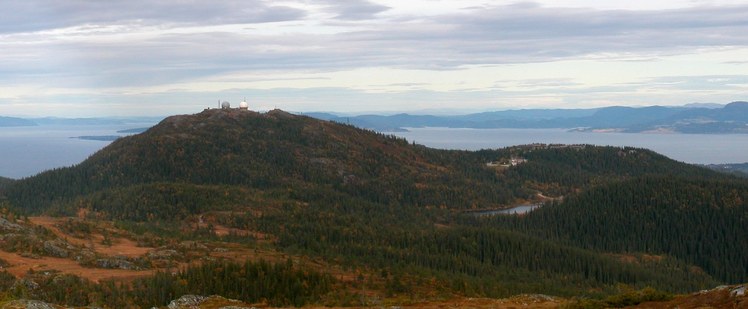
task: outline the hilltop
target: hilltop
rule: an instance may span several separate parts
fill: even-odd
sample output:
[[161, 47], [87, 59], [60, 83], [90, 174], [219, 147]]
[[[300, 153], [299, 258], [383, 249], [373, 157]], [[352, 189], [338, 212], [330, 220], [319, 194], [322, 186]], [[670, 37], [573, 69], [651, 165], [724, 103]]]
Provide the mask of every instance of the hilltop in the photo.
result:
[[[529, 145], [481, 151], [436, 150], [410, 143], [402, 138], [277, 110], [265, 113], [237, 110], [210, 109], [194, 115], [170, 116], [141, 134], [120, 138], [78, 165], [49, 171], [0, 186], [6, 226], [16, 236], [0, 238], [0, 244], [11, 267], [33, 264], [26, 256], [59, 261], [69, 266], [45, 276], [15, 273], [42, 286], [30, 295], [54, 302], [86, 306], [84, 300], [62, 297], [47, 283], [83, 270], [116, 269], [130, 274], [136, 284], [110, 287], [106, 280], [83, 273], [79, 288], [104, 301], [112, 292], [119, 296], [113, 303], [160, 307], [184, 294], [220, 295], [253, 304], [265, 297], [274, 305], [382, 305], [470, 296], [506, 297], [527, 292], [564, 296], [602, 297], [617, 292], [622, 285], [638, 288], [649, 286], [668, 292], [685, 292], [748, 280], [745, 265], [734, 259], [748, 249], [744, 241], [718, 235], [745, 235], [748, 181], [675, 161], [645, 149], [580, 145]], [[267, 267], [278, 270], [264, 297], [231, 288], [256, 280], [249, 269]], [[506, 208], [531, 203], [546, 205], [524, 216], [474, 216], [476, 212]], [[718, 241], [708, 246], [694, 246], [694, 241], [713, 234]], [[188, 268], [179, 273], [158, 272], [180, 265]], [[147, 293], [152, 290], [171, 291], [157, 297]], [[243, 259], [272, 261], [245, 264]], [[212, 277], [216, 269], [233, 269]], [[294, 281], [320, 283], [294, 286]], [[47, 262], [41, 270], [56, 269]]]

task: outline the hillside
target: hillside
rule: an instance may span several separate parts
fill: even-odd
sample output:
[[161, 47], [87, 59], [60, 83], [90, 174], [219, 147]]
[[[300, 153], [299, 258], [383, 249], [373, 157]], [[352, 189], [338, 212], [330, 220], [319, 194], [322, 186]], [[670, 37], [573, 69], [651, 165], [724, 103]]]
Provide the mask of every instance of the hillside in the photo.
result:
[[14, 180], [0, 176], [0, 190], [4, 188], [13, 182]]
[[[106, 189], [120, 190], [133, 185], [161, 182], [174, 182], [198, 185], [238, 185], [260, 189], [292, 188], [299, 194], [321, 188], [359, 197], [376, 203], [431, 206], [444, 206], [449, 209], [484, 208], [498, 208], [508, 206], [520, 200], [532, 199], [538, 191], [547, 190], [549, 195], [562, 195], [580, 188], [594, 181], [619, 179], [623, 177], [666, 172], [693, 174], [706, 174], [706, 170], [674, 162], [650, 151], [634, 150], [631, 156], [622, 155], [620, 149], [587, 147], [586, 151], [570, 148], [553, 149], [546, 146], [536, 149], [532, 147], [473, 152], [436, 150], [409, 144], [403, 139], [358, 129], [354, 127], [276, 111], [263, 114], [235, 111], [207, 110], [199, 114], [170, 117], [142, 134], [117, 140], [79, 165], [47, 172], [14, 186], [5, 194], [28, 210], [37, 211], [54, 204]], [[528, 162], [506, 173], [496, 173], [495, 169], [486, 167], [486, 163], [508, 158], [512, 156], [527, 156]]]
[[742, 235], [748, 235], [748, 188], [744, 180], [699, 180], [664, 177], [644, 177], [596, 187], [558, 203], [536, 210], [521, 218], [496, 218], [497, 224], [545, 238], [573, 244], [580, 247], [609, 252], [629, 253], [644, 252], [651, 254], [673, 256], [701, 268], [724, 282], [737, 283], [748, 281], [748, 240]]
[[[194, 115], [171, 116], [143, 133], [118, 139], [80, 164], [13, 182], [1, 190], [9, 228], [25, 232], [0, 240], [11, 263], [32, 263], [25, 257], [35, 253], [40, 259], [59, 258], [74, 264], [79, 254], [87, 268], [138, 266], [137, 283], [112, 287], [83, 280], [78, 284], [96, 300], [117, 296], [117, 303], [162, 306], [184, 294], [220, 294], [254, 304], [260, 298], [215, 282], [242, 282], [256, 280], [240, 267], [246, 258], [271, 260], [278, 267], [277, 282], [288, 294], [273, 294], [275, 304], [377, 305], [470, 296], [506, 297], [527, 292], [564, 296], [601, 297], [617, 291], [621, 285], [639, 288], [649, 286], [670, 292], [687, 292], [745, 279], [746, 265], [734, 261], [748, 247], [747, 243], [724, 235], [745, 235], [743, 192], [748, 192], [748, 182], [702, 168], [680, 163], [645, 149], [575, 145], [530, 145], [472, 152], [429, 149], [392, 136], [276, 110], [264, 114], [237, 110], [207, 110]], [[470, 212], [544, 202], [549, 204], [523, 217], [474, 217]], [[44, 293], [33, 294], [46, 301], [76, 305], [90, 304], [78, 298], [64, 298], [52, 285], [42, 285]], [[323, 291], [300, 288], [309, 298], [290, 298], [293, 279], [325, 282]], [[110, 248], [138, 243], [124, 261]], [[157, 272], [178, 265], [208, 265], [170, 274]], [[717, 240], [708, 246], [691, 247], [703, 234]], [[36, 283], [62, 279], [25, 275]], [[154, 287], [172, 294], [148, 298]], [[705, 229], [692, 229], [695, 213]], [[64, 216], [60, 218], [44, 217], [22, 220], [27, 215]], [[738, 269], [730, 275], [722, 258]], [[640, 244], [635, 240], [648, 235], [658, 236]], [[234, 269], [211, 277], [214, 269]], [[68, 251], [64, 258], [50, 244]], [[97, 245], [76, 240], [97, 239]], [[206, 264], [209, 260], [236, 264]], [[545, 220], [544, 213], [560, 220]]]
[[735, 175], [744, 177], [748, 177], [748, 163], [736, 163], [732, 164], [714, 164], [706, 165], [706, 167], [719, 172], [735, 174]]

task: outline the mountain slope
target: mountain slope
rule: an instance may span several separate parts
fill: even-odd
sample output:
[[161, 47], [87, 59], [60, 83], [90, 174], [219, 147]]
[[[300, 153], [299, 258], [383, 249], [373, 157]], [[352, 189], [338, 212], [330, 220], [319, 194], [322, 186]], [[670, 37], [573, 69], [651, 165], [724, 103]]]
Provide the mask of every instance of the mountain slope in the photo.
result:
[[[123, 226], [160, 232], [165, 229], [181, 241], [204, 237], [226, 241], [238, 246], [270, 246], [289, 254], [324, 258], [327, 262], [374, 277], [375, 285], [387, 295], [433, 295], [433, 291], [463, 295], [506, 296], [526, 292], [566, 295], [607, 293], [620, 283], [641, 287], [649, 285], [675, 292], [715, 286], [714, 274], [722, 274], [718, 267], [694, 272], [696, 261], [669, 251], [658, 259], [647, 259], [647, 247], [624, 259], [617, 248], [587, 246], [568, 237], [559, 242], [533, 229], [521, 229], [519, 224], [491, 225], [492, 220], [473, 219], [464, 211], [498, 208], [561, 197], [570, 201], [598, 188], [614, 188], [621, 183], [631, 183], [634, 196], [641, 181], [655, 176], [703, 181], [734, 181], [730, 177], [700, 167], [679, 163], [645, 149], [575, 145], [531, 145], [475, 152], [438, 150], [408, 143], [402, 139], [337, 123], [275, 111], [263, 114], [237, 110], [207, 110], [198, 114], [169, 117], [142, 134], [121, 138], [77, 166], [55, 170], [11, 183], [2, 193], [13, 208], [26, 213], [47, 213], [124, 221]], [[219, 235], [208, 224], [243, 233]], [[654, 214], [657, 221], [667, 217], [672, 210]], [[729, 224], [723, 233], [741, 232]]]
[[[199, 114], [169, 117], [144, 133], [119, 139], [77, 166], [50, 171], [19, 182], [7, 190], [8, 198], [28, 210], [35, 212], [97, 191], [158, 182], [174, 182], [201, 185], [238, 185], [260, 189], [287, 188], [301, 192], [323, 188], [356, 196], [378, 203], [428, 206], [439, 205], [452, 209], [479, 208], [493, 208], [507, 206], [518, 200], [532, 199], [538, 191], [549, 190], [548, 194], [563, 195], [591, 183], [650, 173], [709, 174], [707, 170], [676, 162], [646, 150], [623, 150], [612, 147], [591, 147], [573, 148], [542, 146], [472, 152], [435, 150], [409, 144], [402, 139], [331, 122], [275, 111], [264, 114], [234, 110], [207, 110]], [[525, 155], [527, 163], [503, 173], [485, 165], [490, 162], [512, 157]]]
[[521, 218], [499, 218], [500, 222], [522, 231], [548, 238], [570, 243], [581, 247], [609, 252], [631, 253], [640, 252], [671, 255], [699, 266], [719, 279], [732, 283], [748, 281], [748, 240], [743, 236], [748, 235], [748, 184], [741, 179], [711, 180], [649, 176], [601, 186], [587, 190], [560, 203], [536, 210]]
[[11, 179], [0, 176], [0, 190], [1, 190], [6, 187], [14, 181], [15, 180]]
[[[350, 127], [276, 111], [263, 114], [249, 112], [210, 110], [196, 115], [171, 117], [142, 134], [118, 140], [77, 166], [48, 172], [11, 188], [8, 196], [22, 198], [31, 209], [37, 209], [54, 200], [63, 200], [105, 189], [153, 182], [180, 182], [198, 184], [242, 185], [257, 188], [291, 187], [301, 189], [310, 186], [326, 186], [355, 193], [378, 188], [378, 184], [387, 184], [383, 189], [390, 189], [399, 183], [405, 186], [405, 179], [412, 180], [409, 185], [438, 177], [451, 177], [452, 170], [426, 162], [423, 152], [402, 140]], [[374, 198], [386, 199], [389, 193], [378, 192]]]

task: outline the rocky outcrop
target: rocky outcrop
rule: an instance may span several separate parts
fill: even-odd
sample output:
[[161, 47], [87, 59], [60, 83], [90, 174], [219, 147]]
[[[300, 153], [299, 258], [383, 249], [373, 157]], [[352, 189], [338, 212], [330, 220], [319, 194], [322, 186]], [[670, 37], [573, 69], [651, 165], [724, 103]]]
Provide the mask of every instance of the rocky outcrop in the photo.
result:
[[124, 259], [112, 258], [103, 258], [101, 259], [97, 259], [95, 265], [100, 268], [118, 269], [129, 270], [141, 270], [141, 267], [139, 267], [132, 262]]
[[170, 309], [186, 309], [199, 308], [200, 304], [206, 300], [206, 296], [192, 295], [184, 295], [179, 298], [170, 302], [167, 307]]
[[2, 309], [52, 309], [65, 308], [59, 306], [53, 305], [42, 301], [34, 300], [21, 299], [19, 300], [15, 300], [7, 303], [2, 306]]
[[5, 232], [3, 233], [14, 232], [18, 232], [26, 229], [24, 227], [18, 224], [9, 222], [8, 220], [4, 218], [0, 218], [0, 231]]
[[208, 297], [196, 295], [185, 295], [175, 300], [171, 301], [167, 307], [170, 309], [191, 309], [208, 308], [231, 309], [256, 309], [256, 308], [237, 300], [229, 299], [216, 295], [208, 296]]
[[730, 294], [731, 297], [745, 297], [746, 293], [746, 290], [747, 286], [745, 285], [740, 285], [742, 286], [733, 287], [735, 288], [731, 289]]
[[50, 240], [44, 241], [43, 246], [43, 251], [50, 256], [63, 258], [67, 258], [70, 254], [68, 250], [62, 247], [68, 247], [68, 244], [63, 241], [58, 239], [59, 240]]

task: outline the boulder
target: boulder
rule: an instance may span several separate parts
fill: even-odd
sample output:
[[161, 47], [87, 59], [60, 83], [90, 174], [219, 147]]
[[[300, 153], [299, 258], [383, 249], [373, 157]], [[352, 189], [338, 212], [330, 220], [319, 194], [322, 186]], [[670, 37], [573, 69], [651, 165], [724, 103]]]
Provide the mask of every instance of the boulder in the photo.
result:
[[48, 240], [43, 242], [43, 248], [44, 252], [53, 257], [68, 258], [69, 254], [68, 250], [67, 250], [62, 247], [67, 247], [67, 245], [64, 241], [58, 240]]
[[167, 307], [170, 309], [187, 309], [198, 308], [201, 303], [205, 301], [206, 297], [198, 295], [184, 295], [179, 298], [170, 302]]
[[733, 297], [741, 297], [745, 296], [747, 287], [744, 285], [740, 286], [738, 286], [733, 289], [730, 291], [730, 295]]

